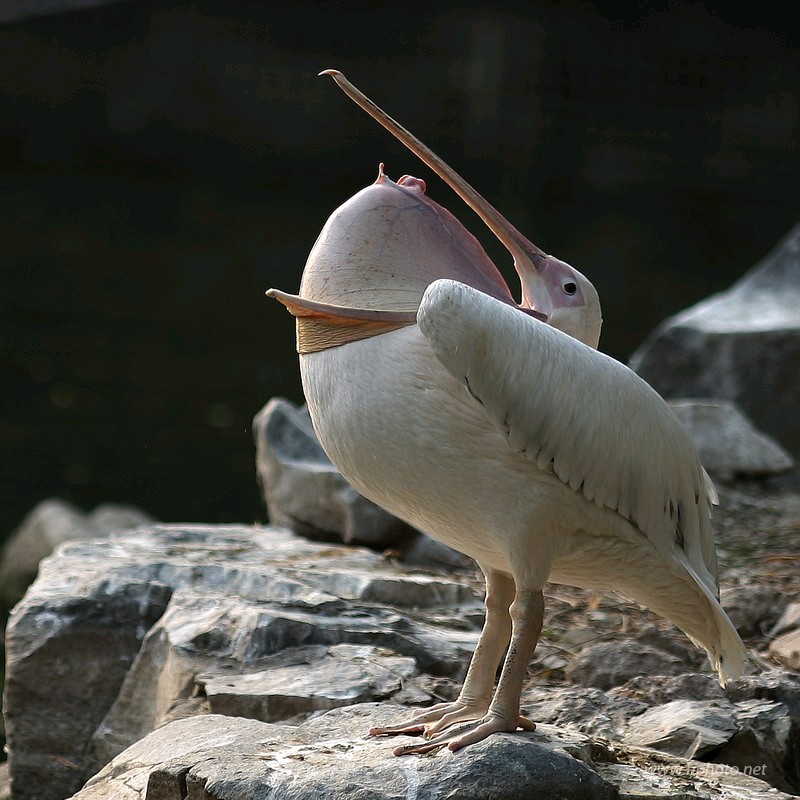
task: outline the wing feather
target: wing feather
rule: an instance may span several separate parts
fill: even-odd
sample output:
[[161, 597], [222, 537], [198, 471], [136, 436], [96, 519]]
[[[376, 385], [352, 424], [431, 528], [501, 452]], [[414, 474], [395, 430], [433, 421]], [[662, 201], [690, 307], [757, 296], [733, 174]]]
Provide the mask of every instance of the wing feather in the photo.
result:
[[657, 392], [624, 365], [500, 301], [456, 281], [439, 279], [428, 287], [416, 318], [440, 363], [466, 386], [507, 441], [510, 447], [599, 506], [612, 509], [638, 527], [666, 557], [679, 546], [711, 592], [719, 591], [709, 508], [717, 497], [687, 431]]

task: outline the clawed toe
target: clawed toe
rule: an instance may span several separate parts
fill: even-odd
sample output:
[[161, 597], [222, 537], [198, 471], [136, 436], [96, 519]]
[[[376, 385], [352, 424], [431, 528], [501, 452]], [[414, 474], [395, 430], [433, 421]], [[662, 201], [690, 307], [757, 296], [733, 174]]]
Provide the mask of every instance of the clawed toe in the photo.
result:
[[425, 729], [424, 723], [407, 722], [392, 726], [370, 728], [369, 733], [370, 736], [394, 735], [419, 735], [423, 733]]
[[387, 735], [417, 735], [424, 734], [427, 739], [457, 722], [477, 719], [483, 716], [488, 705], [479, 706], [461, 701], [456, 701], [451, 703], [441, 703], [429, 708], [406, 721], [392, 726], [370, 728], [370, 735], [374, 736]]
[[511, 725], [502, 718], [494, 714], [488, 714], [479, 719], [452, 725], [437, 735], [424, 742], [399, 746], [393, 749], [393, 753], [398, 756], [412, 754], [420, 755], [429, 753], [444, 747], [454, 751], [483, 740], [494, 733], [503, 732], [512, 732], [520, 728], [526, 731], [535, 731], [535, 723], [523, 716], [519, 716], [515, 724]]

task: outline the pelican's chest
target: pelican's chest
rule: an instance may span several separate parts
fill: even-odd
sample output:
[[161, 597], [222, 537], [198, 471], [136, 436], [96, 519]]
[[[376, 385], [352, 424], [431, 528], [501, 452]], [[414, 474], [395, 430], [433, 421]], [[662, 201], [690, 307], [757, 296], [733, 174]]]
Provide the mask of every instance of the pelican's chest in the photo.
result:
[[380, 475], [384, 463], [391, 462], [392, 470], [402, 467], [403, 459], [397, 451], [407, 454], [410, 460], [433, 438], [444, 409], [453, 404], [448, 390], [461, 390], [439, 365], [418, 329], [414, 326], [299, 357], [304, 391], [315, 430], [327, 454], [349, 481], [360, 484], [376, 469]]
[[442, 368], [416, 325], [375, 337], [300, 357], [303, 386], [314, 426], [323, 448], [339, 470], [361, 493], [422, 529], [430, 530], [434, 522], [451, 516], [464, 500], [458, 496], [457, 487], [476, 481], [474, 473], [484, 464], [487, 437], [496, 445], [498, 435], [462, 386]]

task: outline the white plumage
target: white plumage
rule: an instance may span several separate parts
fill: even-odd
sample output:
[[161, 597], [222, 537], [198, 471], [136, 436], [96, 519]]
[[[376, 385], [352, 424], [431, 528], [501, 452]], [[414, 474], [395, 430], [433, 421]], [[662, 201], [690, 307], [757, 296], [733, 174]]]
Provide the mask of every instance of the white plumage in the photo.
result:
[[[708, 652], [722, 682], [740, 675], [746, 655], [741, 640], [719, 604], [717, 568], [709, 513], [717, 498], [688, 434], [661, 397], [627, 367], [592, 348], [599, 336], [600, 312], [595, 290], [581, 274], [530, 245], [472, 190], [464, 193], [514, 254], [523, 284], [523, 305], [517, 307], [473, 238], [424, 194], [424, 184], [412, 178], [393, 184], [381, 174], [375, 186], [359, 194], [332, 217], [310, 257], [299, 297], [271, 291], [296, 314], [303, 386], [314, 426], [324, 449], [343, 474], [362, 494], [439, 540], [475, 558], [487, 578], [487, 618], [459, 699], [423, 712], [405, 723], [372, 731], [379, 734], [426, 732], [428, 743], [397, 748], [396, 753], [421, 752], [444, 745], [457, 749], [498, 731], [534, 726], [519, 713], [519, 694], [542, 624], [542, 588], [549, 579], [586, 588], [616, 589], [672, 621]], [[432, 248], [423, 271], [403, 261], [403, 238], [396, 236], [398, 219], [403, 219], [405, 237], [422, 230], [414, 245]], [[446, 255], [463, 238], [467, 264], [455, 263]], [[397, 302], [387, 297], [387, 280], [395, 287]], [[496, 692], [493, 677], [506, 652]], [[453, 182], [449, 169], [436, 158], [437, 167]], [[370, 302], [359, 308], [359, 289]], [[375, 310], [375, 301], [391, 311]]]

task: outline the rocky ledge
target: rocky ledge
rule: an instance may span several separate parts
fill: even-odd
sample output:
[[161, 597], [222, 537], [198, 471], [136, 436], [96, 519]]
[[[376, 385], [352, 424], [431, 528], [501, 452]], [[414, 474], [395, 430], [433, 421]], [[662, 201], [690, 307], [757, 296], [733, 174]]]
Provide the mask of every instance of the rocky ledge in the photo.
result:
[[752, 673], [723, 692], [693, 647], [669, 625], [626, 601], [555, 586], [548, 591], [546, 623], [522, 704], [539, 725], [535, 732], [498, 735], [454, 754], [444, 749], [426, 757], [393, 757], [388, 739], [367, 737], [368, 727], [404, 716], [408, 708], [454, 697], [482, 623], [481, 587], [476, 574], [414, 569], [366, 548], [311, 542], [279, 527], [146, 526], [102, 539], [67, 543], [43, 562], [38, 578], [11, 616], [7, 634], [8, 667], [5, 712], [14, 800], [165, 799], [469, 797], [474, 798], [782, 798], [800, 790], [800, 678], [789, 668], [793, 650], [769, 651], [770, 641], [797, 634], [800, 616], [786, 597], [797, 567], [788, 560], [758, 561], [726, 587], [729, 604], [755, 655]]

